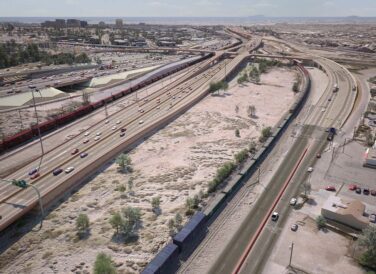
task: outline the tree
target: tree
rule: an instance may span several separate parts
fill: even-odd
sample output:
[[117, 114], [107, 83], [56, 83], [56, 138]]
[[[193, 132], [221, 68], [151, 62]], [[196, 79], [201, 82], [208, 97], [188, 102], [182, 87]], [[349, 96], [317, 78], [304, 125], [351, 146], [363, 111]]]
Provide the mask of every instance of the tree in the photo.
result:
[[139, 208], [136, 208], [129, 206], [122, 210], [122, 212], [123, 216], [126, 222], [133, 228], [137, 226], [141, 219], [141, 213]]
[[131, 163], [131, 159], [130, 158], [127, 154], [123, 153], [117, 157], [116, 162], [119, 166], [122, 172], [127, 173], [132, 171]]
[[127, 184], [128, 184], [128, 192], [132, 192], [134, 183], [133, 184], [134, 178], [132, 177], [130, 177]]
[[182, 224], [183, 220], [182, 216], [178, 213], [176, 213], [174, 220], [175, 225], [178, 230], [180, 229]]
[[248, 155], [248, 150], [246, 149], [244, 149], [242, 150], [236, 154], [235, 153], [235, 157], [234, 157], [237, 164], [239, 164], [243, 162], [247, 157]]
[[235, 135], [236, 137], [240, 137], [240, 133], [239, 129], [235, 129]]
[[78, 233], [82, 234], [86, 232], [89, 228], [90, 224], [88, 216], [85, 214], [80, 213], [76, 220], [76, 228], [78, 231]]
[[264, 142], [272, 135], [271, 127], [265, 127], [267, 128], [263, 128], [261, 134], [260, 139], [259, 137], [259, 141], [263, 143]]
[[298, 82], [294, 82], [292, 89], [294, 92], [298, 92], [299, 90], [299, 86]]
[[117, 212], [113, 214], [109, 221], [111, 225], [115, 230], [116, 228], [116, 234], [118, 234], [121, 227], [123, 223], [123, 220], [121, 214], [118, 212]]
[[94, 266], [94, 274], [116, 274], [117, 272], [113, 264], [110, 256], [105, 254], [105, 253], [102, 252], [97, 255], [96, 260]]
[[326, 225], [326, 219], [321, 215], [320, 215], [316, 218], [316, 222], [318, 229], [321, 229], [325, 227]]
[[360, 246], [366, 248], [366, 251], [360, 256], [359, 261], [361, 264], [375, 269], [376, 267], [376, 227], [374, 226], [367, 226], [362, 232], [360, 236], [358, 241]]
[[306, 196], [307, 198], [307, 196], [311, 191], [311, 184], [308, 182], [304, 182], [303, 184], [304, 194]]
[[249, 146], [249, 151], [252, 155], [253, 154], [256, 152], [257, 146], [256, 142], [252, 141]]
[[159, 196], [157, 197], [153, 197], [151, 201], [152, 208], [154, 212], [158, 210], [160, 207], [160, 205], [161, 201]]

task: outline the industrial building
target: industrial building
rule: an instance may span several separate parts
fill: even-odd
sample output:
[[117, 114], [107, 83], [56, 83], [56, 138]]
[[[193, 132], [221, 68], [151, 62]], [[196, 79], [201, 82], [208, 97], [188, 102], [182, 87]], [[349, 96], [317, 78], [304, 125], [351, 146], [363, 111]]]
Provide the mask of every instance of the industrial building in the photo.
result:
[[361, 201], [357, 200], [346, 200], [342, 198], [332, 195], [326, 201], [321, 209], [321, 215], [326, 218], [351, 227], [356, 229], [361, 230], [368, 226], [369, 222], [368, 218], [364, 216], [365, 209], [365, 205]]

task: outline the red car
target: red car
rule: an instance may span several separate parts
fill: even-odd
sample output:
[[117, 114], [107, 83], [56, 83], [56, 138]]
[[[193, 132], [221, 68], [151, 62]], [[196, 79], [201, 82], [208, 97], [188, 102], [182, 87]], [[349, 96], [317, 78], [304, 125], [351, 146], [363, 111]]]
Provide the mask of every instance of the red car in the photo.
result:
[[336, 188], [333, 186], [328, 186], [324, 188], [326, 189], [324, 190], [331, 191], [336, 191]]
[[71, 155], [74, 155], [78, 153], [79, 152], [78, 148], [75, 148], [71, 153]]
[[41, 175], [37, 172], [35, 173], [29, 177], [31, 178], [29, 179], [35, 179]]
[[358, 187], [358, 186], [354, 184], [350, 184], [348, 188], [349, 190], [353, 191], [357, 189]]

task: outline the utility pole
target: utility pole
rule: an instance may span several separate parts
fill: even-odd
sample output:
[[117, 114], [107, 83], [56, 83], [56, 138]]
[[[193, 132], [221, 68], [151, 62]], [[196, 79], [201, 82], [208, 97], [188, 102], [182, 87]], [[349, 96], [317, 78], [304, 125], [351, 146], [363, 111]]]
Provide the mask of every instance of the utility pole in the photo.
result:
[[44, 149], [41, 135], [39, 125], [39, 120], [36, 106], [34, 94], [34, 89], [31, 89], [32, 96], [33, 100], [34, 109], [36, 117], [37, 126], [38, 134], [40, 142], [41, 150], [42, 153], [39, 164], [38, 171], [40, 170], [41, 165], [44, 154]]
[[294, 244], [292, 241], [291, 246], [289, 246], [290, 251], [289, 266], [291, 267], [292, 258], [293, 254], [293, 250]]
[[335, 147], [333, 143], [332, 149], [332, 153], [331, 162], [333, 162], [334, 158], [335, 151]]
[[23, 125], [21, 113], [21, 111], [19, 108], [18, 113], [19, 111], [19, 115], [21, 126], [21, 131], [23, 129]]

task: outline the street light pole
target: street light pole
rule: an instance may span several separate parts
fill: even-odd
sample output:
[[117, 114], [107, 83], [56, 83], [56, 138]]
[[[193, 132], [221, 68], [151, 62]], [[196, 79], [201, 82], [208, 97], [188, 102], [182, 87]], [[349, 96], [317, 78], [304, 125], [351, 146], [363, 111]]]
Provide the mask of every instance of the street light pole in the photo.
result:
[[34, 89], [31, 89], [32, 96], [34, 108], [35, 113], [36, 117], [37, 125], [38, 135], [40, 142], [41, 149], [42, 155], [40, 159], [38, 170], [40, 170], [40, 168], [44, 154], [44, 149], [41, 135], [39, 125], [39, 120], [36, 106], [34, 94]]
[[294, 243], [292, 241], [290, 248], [289, 246], [290, 250], [290, 254], [289, 265], [291, 267], [292, 258], [293, 252]]

